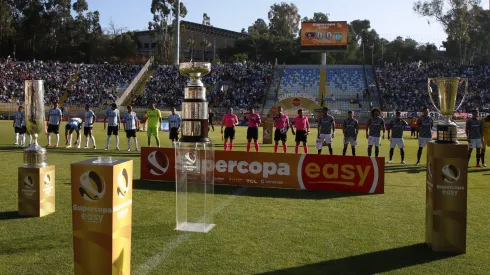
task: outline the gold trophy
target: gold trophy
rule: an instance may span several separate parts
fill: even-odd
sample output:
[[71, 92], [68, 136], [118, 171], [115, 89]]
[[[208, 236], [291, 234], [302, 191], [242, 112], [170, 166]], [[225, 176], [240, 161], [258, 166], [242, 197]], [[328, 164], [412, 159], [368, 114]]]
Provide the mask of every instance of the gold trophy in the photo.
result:
[[[452, 78], [428, 78], [428, 91], [431, 102], [436, 109], [445, 119], [437, 125], [437, 139], [436, 143], [444, 143], [457, 144], [457, 124], [451, 120], [454, 112], [459, 110], [463, 103], [468, 92], [468, 78], [463, 78], [456, 77]], [[458, 107], [455, 110], [458, 89], [463, 82], [465, 82], [465, 92], [462, 100]], [[435, 84], [438, 88], [438, 96], [440, 108], [437, 108], [432, 96], [431, 82]]]

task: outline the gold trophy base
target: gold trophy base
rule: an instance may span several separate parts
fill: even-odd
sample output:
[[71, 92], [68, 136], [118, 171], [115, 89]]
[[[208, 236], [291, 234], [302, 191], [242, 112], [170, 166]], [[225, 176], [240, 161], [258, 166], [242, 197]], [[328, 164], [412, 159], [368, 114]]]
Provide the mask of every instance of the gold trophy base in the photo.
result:
[[468, 165], [466, 144], [439, 144], [435, 142], [428, 142], [426, 185], [426, 228], [425, 237], [426, 243], [433, 251], [437, 252], [466, 253], [467, 211], [467, 175]]
[[437, 125], [437, 138], [436, 143], [441, 144], [457, 144], [459, 143], [457, 139], [457, 126], [452, 124], [439, 124], [441, 125]]
[[55, 212], [55, 166], [53, 165], [43, 167], [18, 167], [18, 212], [20, 216], [31, 217], [42, 217]]

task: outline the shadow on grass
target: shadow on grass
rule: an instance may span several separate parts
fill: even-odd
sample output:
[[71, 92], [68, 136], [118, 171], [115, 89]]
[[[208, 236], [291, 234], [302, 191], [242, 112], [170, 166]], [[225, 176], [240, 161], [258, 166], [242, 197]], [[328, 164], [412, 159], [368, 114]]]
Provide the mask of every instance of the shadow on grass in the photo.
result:
[[4, 220], [21, 219], [28, 218], [30, 217], [26, 217], [19, 215], [20, 214], [16, 211], [7, 211], [5, 212], [0, 212], [0, 220]]
[[331, 260], [308, 265], [262, 273], [263, 274], [357, 274], [375, 274], [387, 272], [440, 260], [456, 256], [457, 254], [440, 253], [432, 252], [425, 244], [421, 243], [408, 246], [363, 254], [345, 258]]
[[425, 165], [424, 167], [420, 166], [415, 166], [407, 164], [403, 165], [386, 165], [385, 168], [385, 173], [399, 173], [418, 174], [424, 172], [425, 172]]
[[[282, 198], [301, 199], [331, 199], [349, 197], [372, 195], [376, 194], [349, 193], [345, 192], [328, 191], [306, 190], [284, 189], [253, 187], [249, 187], [225, 185], [214, 185], [214, 193], [220, 195], [234, 195], [254, 197]], [[175, 192], [175, 183], [171, 182], [138, 180], [133, 180], [133, 188], [139, 190], [164, 191], [171, 192]], [[245, 188], [245, 192], [238, 192], [239, 190]]]
[[[468, 169], [468, 173], [479, 173], [490, 172], [490, 168], [477, 168], [469, 170]], [[483, 175], [487, 175], [489, 174], [485, 174]]]

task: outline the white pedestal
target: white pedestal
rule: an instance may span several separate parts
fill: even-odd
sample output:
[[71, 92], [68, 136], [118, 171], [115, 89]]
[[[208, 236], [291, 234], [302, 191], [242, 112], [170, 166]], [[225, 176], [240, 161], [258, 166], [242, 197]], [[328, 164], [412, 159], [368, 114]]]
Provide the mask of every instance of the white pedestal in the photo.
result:
[[214, 150], [212, 142], [198, 143], [176, 142], [175, 147], [176, 196], [176, 230], [185, 231], [207, 233], [215, 226], [212, 220], [212, 212], [214, 208]]

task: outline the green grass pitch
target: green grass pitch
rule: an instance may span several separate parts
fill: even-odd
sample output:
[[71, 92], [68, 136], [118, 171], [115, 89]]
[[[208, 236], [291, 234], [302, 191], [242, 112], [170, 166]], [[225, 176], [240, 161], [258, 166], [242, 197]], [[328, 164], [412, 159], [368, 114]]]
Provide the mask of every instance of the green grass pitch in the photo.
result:
[[[132, 240], [132, 274], [370, 274], [378, 273], [401, 274], [490, 274], [490, 168], [475, 168], [474, 152], [470, 164], [468, 184], [468, 222], [467, 255], [452, 255], [431, 253], [424, 245], [425, 215], [425, 149], [421, 166], [415, 166], [417, 142], [406, 134], [406, 165], [400, 165], [399, 150], [395, 151], [394, 164], [386, 164], [385, 195], [364, 195], [343, 193], [216, 186], [214, 221], [217, 225], [209, 234], [175, 232], [175, 184], [169, 183], [140, 181], [139, 156], [138, 152], [125, 152], [127, 139], [123, 135], [120, 142], [121, 151], [115, 151], [113, 138], [110, 151], [104, 151], [106, 136], [100, 123], [94, 128], [99, 149], [49, 148], [48, 163], [56, 165], [56, 213], [42, 218], [20, 218], [16, 215], [17, 205], [17, 169], [22, 163], [22, 149], [13, 145], [14, 137], [11, 121], [0, 121], [0, 155], [0, 274], [73, 274], [70, 180], [70, 163], [103, 155], [118, 158], [132, 158], [134, 163], [133, 227]], [[245, 127], [237, 130], [235, 150], [245, 150]], [[358, 155], [367, 155], [367, 142], [361, 130], [357, 149]], [[216, 142], [216, 149], [223, 149], [218, 126], [211, 136]], [[334, 140], [334, 153], [341, 154], [341, 131]], [[383, 140], [380, 156], [388, 157], [389, 140]], [[146, 133], [138, 133], [139, 145], [146, 145]], [[164, 146], [170, 146], [167, 132], [160, 134]], [[311, 152], [316, 152], [314, 145], [315, 128], [309, 142]], [[273, 145], [261, 145], [261, 151], [273, 151]], [[39, 145], [46, 146], [46, 136], [41, 136]], [[294, 151], [292, 134], [289, 143], [289, 152]], [[64, 136], [59, 144], [64, 145]]]

